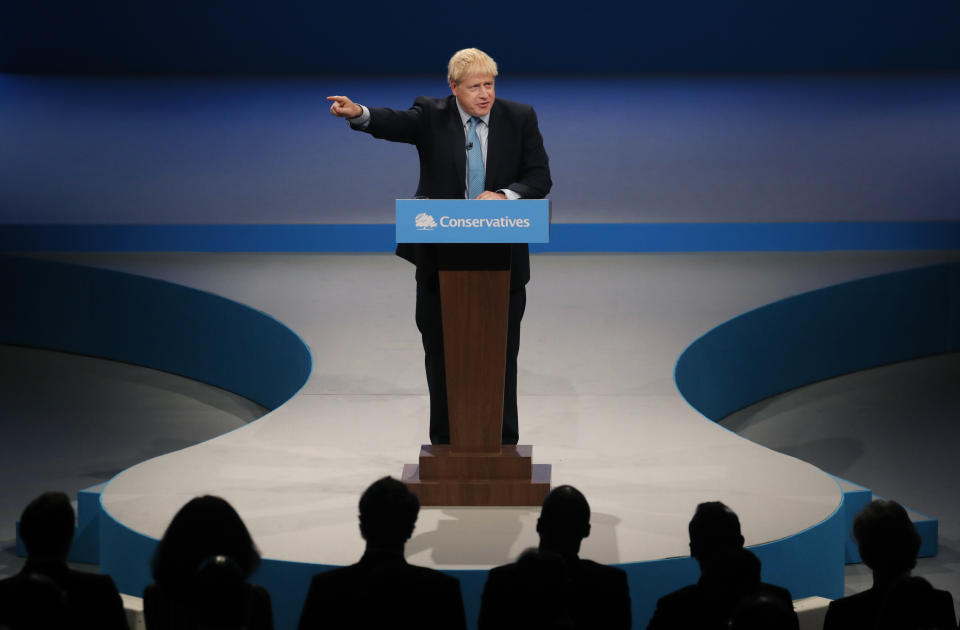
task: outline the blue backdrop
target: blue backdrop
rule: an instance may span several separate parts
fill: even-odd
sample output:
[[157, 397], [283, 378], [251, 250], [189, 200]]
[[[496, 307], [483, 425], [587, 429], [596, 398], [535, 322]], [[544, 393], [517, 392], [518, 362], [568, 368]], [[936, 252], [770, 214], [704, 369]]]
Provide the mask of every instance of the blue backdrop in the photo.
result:
[[136, 3], [123, 0], [5, 0], [0, 7], [0, 71], [73, 73], [136, 72], [167, 73], [442, 73], [451, 51], [471, 45], [486, 49], [512, 73], [557, 73], [925, 71], [960, 70], [960, 4], [953, 0], [857, 0], [833, 1], [705, 0], [645, 1], [599, 4], [559, 0], [489, 0], [481, 5], [466, 3], [404, 3], [375, 0], [359, 4], [289, 0], [148, 0]]

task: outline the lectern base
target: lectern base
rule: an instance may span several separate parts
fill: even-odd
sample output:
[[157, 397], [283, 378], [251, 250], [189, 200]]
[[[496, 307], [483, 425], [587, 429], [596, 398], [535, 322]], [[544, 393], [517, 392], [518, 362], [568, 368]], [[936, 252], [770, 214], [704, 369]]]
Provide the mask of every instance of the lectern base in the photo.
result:
[[450, 445], [422, 445], [419, 459], [419, 477], [422, 482], [453, 480], [473, 480], [477, 481], [494, 480], [529, 481], [532, 477], [532, 445], [502, 445], [499, 452], [454, 452]]
[[416, 464], [406, 464], [403, 469], [402, 480], [418, 497], [422, 506], [541, 506], [550, 489], [551, 466], [547, 464], [533, 464], [531, 478], [522, 480], [467, 480], [447, 479], [436, 481], [421, 481], [420, 466]]

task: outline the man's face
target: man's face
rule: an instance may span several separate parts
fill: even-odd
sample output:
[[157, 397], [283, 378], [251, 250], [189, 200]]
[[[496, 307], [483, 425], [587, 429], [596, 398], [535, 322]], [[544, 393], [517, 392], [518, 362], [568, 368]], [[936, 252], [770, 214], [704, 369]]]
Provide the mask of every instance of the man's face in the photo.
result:
[[451, 89], [463, 110], [472, 116], [482, 117], [489, 113], [495, 99], [494, 76], [490, 74], [471, 74], [463, 78], [459, 84], [450, 83]]

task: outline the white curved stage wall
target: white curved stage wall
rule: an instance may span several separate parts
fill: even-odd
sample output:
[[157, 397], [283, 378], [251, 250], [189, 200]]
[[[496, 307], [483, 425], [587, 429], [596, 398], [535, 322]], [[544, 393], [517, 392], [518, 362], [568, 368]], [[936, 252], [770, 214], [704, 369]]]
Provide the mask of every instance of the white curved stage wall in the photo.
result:
[[[845, 533], [843, 494], [834, 479], [810, 465], [743, 440], [708, 419], [781, 389], [881, 362], [957, 348], [957, 267], [916, 270], [818, 291], [751, 312], [747, 326], [717, 325], [759, 304], [823, 286], [826, 275], [840, 281], [902, 267], [905, 263], [839, 264], [830, 274], [790, 273], [782, 262], [757, 270], [753, 260], [727, 257], [728, 265], [702, 265], [704, 257], [538, 257], [521, 356], [522, 441], [535, 444], [535, 461], [554, 464], [554, 484], [571, 483], [586, 493], [593, 510], [593, 528], [582, 555], [628, 570], [636, 628], [644, 628], [657, 597], [695, 579], [697, 570], [687, 554], [686, 524], [698, 501], [723, 500], [740, 515], [747, 541], [764, 563], [764, 579], [788, 586], [795, 597], [842, 594]], [[413, 461], [423, 438], [426, 408], [417, 337], [412, 332], [412, 279], [388, 256], [287, 256], [259, 266], [196, 255], [183, 264], [164, 267], [162, 255], [137, 259], [119, 266], [229, 295], [288, 320], [312, 346], [315, 363], [309, 381], [308, 351], [297, 336], [256, 310], [181, 286], [180, 310], [167, 312], [170, 300], [151, 301], [150, 293], [173, 285], [97, 269], [60, 266], [71, 282], [58, 282], [56, 264], [0, 258], [18, 306], [4, 310], [4, 329], [25, 337], [6, 341], [38, 345], [44, 329], [58, 330], [58, 320], [93, 308], [127, 309], [133, 285], [143, 320], [122, 319], [146, 338], [159, 321], [191, 312], [190, 327], [205, 319], [190, 301], [217, 309], [216, 326], [235, 339], [204, 349], [221, 360], [194, 354], [194, 362], [210, 370], [245, 360], [248, 380], [227, 388], [244, 395], [254, 385], [275, 411], [247, 426], [204, 443], [138, 464], [114, 478], [102, 494], [101, 565], [127, 593], [138, 594], [149, 581], [149, 557], [174, 512], [197, 494], [221, 494], [239, 509], [266, 559], [255, 580], [271, 589], [278, 628], [294, 628], [310, 575], [326, 567], [353, 563], [363, 551], [356, 523], [356, 501], [366, 484]], [[449, 571], [461, 579], [469, 619], [474, 620], [486, 571], [536, 544], [536, 509], [423, 509], [407, 553], [409, 561]], [[921, 309], [899, 309], [900, 323], [938, 308], [941, 335], [917, 334], [913, 344], [876, 335], [876, 327], [861, 326], [860, 349], [887, 347], [889, 351], [858, 356], [855, 341], [836, 354], [829, 309], [862, 318], [874, 311], [868, 300], [885, 294], [926, 301]], [[768, 349], [808, 347], [814, 339], [819, 349], [801, 366]], [[109, 339], [110, 329], [96, 331], [96, 318], [87, 318], [90, 327], [75, 332], [89, 344]], [[773, 387], [751, 371], [756, 362], [782, 367]], [[819, 312], [819, 327], [781, 325], [804, 312]], [[231, 325], [232, 310], [259, 328]], [[236, 356], [236, 348], [252, 349], [260, 355]], [[857, 335], [857, 326], [842, 330], [844, 340]], [[135, 362], [151, 365], [151, 358], [142, 353]], [[181, 353], [196, 354], [196, 346], [184, 345]], [[284, 351], [269, 353], [275, 340]], [[676, 386], [669, 370], [676, 360]]]

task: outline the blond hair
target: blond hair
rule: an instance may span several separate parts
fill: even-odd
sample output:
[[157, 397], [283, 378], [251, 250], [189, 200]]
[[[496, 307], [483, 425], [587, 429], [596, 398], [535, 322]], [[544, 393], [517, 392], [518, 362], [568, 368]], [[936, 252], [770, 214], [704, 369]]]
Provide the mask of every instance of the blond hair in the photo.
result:
[[484, 52], [475, 48], [468, 48], [457, 51], [451, 58], [448, 64], [448, 81], [457, 85], [466, 77], [473, 74], [489, 74], [495, 77], [498, 73], [496, 62]]

